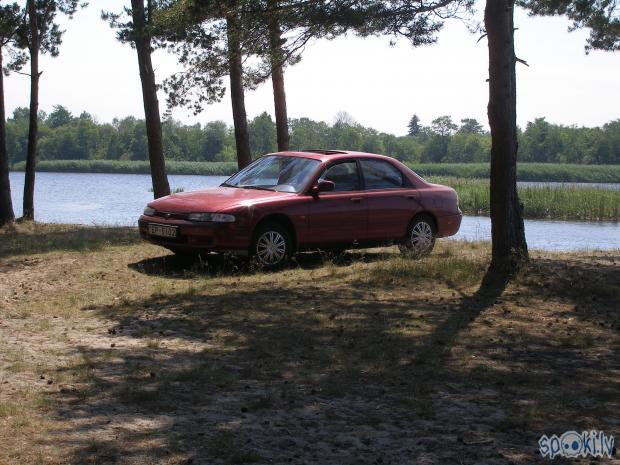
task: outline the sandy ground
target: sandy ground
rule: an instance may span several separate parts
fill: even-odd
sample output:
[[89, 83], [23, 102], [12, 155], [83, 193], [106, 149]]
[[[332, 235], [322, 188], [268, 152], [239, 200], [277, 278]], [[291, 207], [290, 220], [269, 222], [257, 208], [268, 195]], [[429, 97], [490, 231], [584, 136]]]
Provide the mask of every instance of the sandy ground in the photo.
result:
[[[118, 238], [78, 250], [72, 241], [34, 235], [46, 252], [38, 253], [15, 242], [0, 251], [0, 464], [217, 464], [240, 463], [374, 464], [473, 464], [548, 463], [538, 454], [538, 437], [573, 430], [601, 430], [620, 438], [620, 253], [534, 254], [532, 262], [511, 284], [479, 287], [487, 260], [485, 246], [468, 244], [441, 245], [432, 258], [416, 262], [400, 259], [394, 250], [352, 252], [334, 263], [315, 253], [300, 257], [297, 265], [276, 273], [265, 273], [217, 259], [206, 263], [183, 261], [158, 248]], [[598, 459], [555, 459], [552, 463], [598, 463]], [[600, 463], [620, 463], [617, 457]]]

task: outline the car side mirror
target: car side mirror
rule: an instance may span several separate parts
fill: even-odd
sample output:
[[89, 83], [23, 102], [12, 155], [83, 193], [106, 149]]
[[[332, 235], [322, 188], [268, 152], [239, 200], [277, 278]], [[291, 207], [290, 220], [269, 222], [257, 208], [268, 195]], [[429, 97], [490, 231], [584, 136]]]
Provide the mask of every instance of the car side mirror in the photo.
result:
[[335, 183], [332, 181], [323, 180], [314, 185], [311, 190], [312, 195], [316, 196], [320, 193], [323, 192], [327, 192], [334, 191], [335, 189]]

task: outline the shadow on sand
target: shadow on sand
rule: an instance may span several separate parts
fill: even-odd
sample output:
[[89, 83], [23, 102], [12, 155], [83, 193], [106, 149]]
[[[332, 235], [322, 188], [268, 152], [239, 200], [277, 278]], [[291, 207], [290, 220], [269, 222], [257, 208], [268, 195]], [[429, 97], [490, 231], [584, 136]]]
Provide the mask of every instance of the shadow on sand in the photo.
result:
[[[620, 399], [619, 381], [611, 375], [619, 371], [618, 336], [618, 292], [581, 280], [592, 271], [586, 263], [540, 260], [532, 264], [531, 285], [526, 290], [486, 276], [478, 290], [449, 298], [420, 298], [415, 290], [419, 283], [375, 289], [361, 283], [333, 283], [327, 286], [309, 279], [299, 286], [270, 283], [205, 295], [195, 292], [147, 298], [94, 309], [97, 315], [114, 323], [109, 329], [115, 348], [79, 347], [83, 363], [66, 369], [83, 375], [83, 383], [67, 387], [58, 394], [56, 415], [60, 425], [54, 441], [56, 447], [71, 447], [76, 452], [68, 463], [188, 463], [197, 464], [226, 463], [393, 463], [544, 463], [536, 451], [538, 436], [581, 428], [612, 429], [611, 416]], [[573, 318], [600, 323], [610, 331], [605, 353], [589, 354], [586, 347], [562, 347], [541, 332], [520, 330], [527, 320], [534, 328], [538, 317], [528, 306], [538, 301], [571, 304], [575, 309], [556, 314], [558, 321]], [[132, 265], [146, 273], [175, 277], [186, 265], [160, 257]], [[596, 269], [597, 278], [608, 283], [620, 282], [618, 266], [611, 262]], [[299, 266], [316, 267], [319, 258], [309, 254]], [[493, 362], [472, 365], [473, 355]], [[489, 332], [478, 336], [481, 327]]]

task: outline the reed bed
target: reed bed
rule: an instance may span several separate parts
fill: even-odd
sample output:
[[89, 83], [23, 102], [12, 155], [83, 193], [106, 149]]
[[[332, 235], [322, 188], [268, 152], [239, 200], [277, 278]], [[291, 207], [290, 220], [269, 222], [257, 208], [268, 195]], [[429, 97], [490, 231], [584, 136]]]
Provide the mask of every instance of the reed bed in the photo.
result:
[[[620, 191], [616, 190], [583, 187], [561, 186], [519, 186], [518, 191], [520, 200], [524, 206], [524, 217], [532, 218], [565, 219], [599, 221], [618, 221], [620, 217]], [[430, 181], [448, 185], [454, 188], [459, 196], [460, 207], [465, 214], [489, 216], [489, 184], [488, 180], [467, 179], [448, 177], [429, 177]]]

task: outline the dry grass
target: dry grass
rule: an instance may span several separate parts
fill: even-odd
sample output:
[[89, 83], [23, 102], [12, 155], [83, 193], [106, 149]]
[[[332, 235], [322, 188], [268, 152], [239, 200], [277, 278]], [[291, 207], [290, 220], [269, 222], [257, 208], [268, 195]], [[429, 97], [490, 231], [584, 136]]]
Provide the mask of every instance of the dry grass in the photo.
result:
[[134, 242], [135, 231], [20, 225], [20, 232], [3, 232], [0, 241], [0, 464], [303, 463], [425, 463], [535, 463], [537, 437], [572, 429], [599, 429], [616, 433], [620, 393], [619, 253], [538, 254], [511, 285], [479, 288], [488, 260], [487, 244], [442, 242], [432, 256], [417, 262], [401, 258], [394, 249], [351, 252], [333, 262], [318, 254], [302, 254], [293, 267], [273, 274], [250, 269], [243, 263], [214, 259], [202, 264], [179, 260], [158, 248]]

